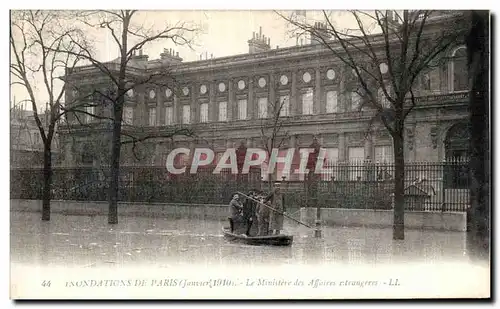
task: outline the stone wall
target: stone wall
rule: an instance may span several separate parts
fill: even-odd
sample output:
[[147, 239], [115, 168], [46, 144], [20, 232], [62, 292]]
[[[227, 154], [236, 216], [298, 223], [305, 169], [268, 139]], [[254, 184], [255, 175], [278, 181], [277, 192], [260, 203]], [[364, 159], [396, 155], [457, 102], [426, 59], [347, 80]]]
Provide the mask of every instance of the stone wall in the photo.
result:
[[[153, 203], [149, 204], [127, 203], [119, 203], [118, 212], [120, 216], [139, 216], [159, 218], [187, 218], [225, 221], [229, 214], [228, 206], [215, 204], [167, 204]], [[391, 227], [393, 220], [393, 212], [382, 210], [332, 209], [321, 208], [321, 214], [322, 224], [329, 226], [358, 226]], [[444, 212], [406, 212], [405, 217], [405, 226], [410, 229], [430, 229], [466, 232], [466, 213]], [[107, 202], [56, 201], [51, 201], [51, 213], [71, 215], [98, 216], [107, 216]], [[42, 204], [41, 200], [11, 200], [10, 211], [29, 212], [41, 212]], [[316, 209], [303, 207], [300, 211], [300, 221], [313, 225], [316, 217]], [[298, 215], [294, 209], [289, 209], [288, 213], [297, 219]]]
[[[331, 226], [362, 226], [385, 227], [392, 227], [393, 221], [393, 211], [387, 210], [341, 209], [330, 209], [322, 208], [320, 214], [322, 223]], [[442, 212], [420, 211], [405, 212], [405, 227], [409, 229], [424, 229], [453, 231], [466, 232], [466, 212]], [[313, 208], [301, 208], [300, 215], [300, 220], [309, 224], [314, 224], [316, 217], [317, 210]]]

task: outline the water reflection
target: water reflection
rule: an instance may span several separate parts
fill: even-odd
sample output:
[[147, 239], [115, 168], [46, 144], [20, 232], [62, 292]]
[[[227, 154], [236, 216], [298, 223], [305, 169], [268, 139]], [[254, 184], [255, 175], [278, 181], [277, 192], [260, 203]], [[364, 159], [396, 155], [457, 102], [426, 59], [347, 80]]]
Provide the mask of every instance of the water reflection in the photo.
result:
[[288, 222], [285, 225], [285, 232], [294, 236], [294, 244], [288, 247], [252, 246], [228, 242], [222, 236], [221, 228], [223, 223], [215, 221], [205, 221], [197, 219], [168, 219], [123, 217], [117, 226], [109, 226], [105, 217], [66, 216], [54, 214], [51, 222], [41, 222], [39, 214], [13, 212], [11, 216], [11, 262], [44, 265], [95, 267], [117, 267], [134, 264], [145, 264], [165, 268], [191, 264], [214, 265], [240, 265], [253, 266], [274, 264], [278, 265], [295, 264], [309, 265], [322, 264], [369, 264], [373, 265], [406, 262], [436, 263], [445, 261], [465, 262], [476, 256], [467, 249], [465, 233], [430, 231], [407, 231], [405, 241], [392, 241], [392, 229], [378, 229], [358, 227], [324, 227], [322, 239], [314, 238], [311, 229]]

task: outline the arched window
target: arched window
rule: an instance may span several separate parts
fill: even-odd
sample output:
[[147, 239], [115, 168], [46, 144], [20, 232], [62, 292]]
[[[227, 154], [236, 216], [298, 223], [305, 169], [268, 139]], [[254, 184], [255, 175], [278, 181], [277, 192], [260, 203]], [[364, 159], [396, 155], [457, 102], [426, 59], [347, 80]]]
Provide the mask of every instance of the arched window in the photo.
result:
[[445, 148], [445, 188], [451, 189], [468, 188], [468, 151], [470, 136], [470, 126], [466, 123], [458, 123], [451, 127], [447, 132], [444, 144]]
[[446, 160], [463, 160], [468, 157], [468, 151], [470, 136], [470, 127], [465, 123], [459, 123], [452, 126], [448, 131], [446, 135], [445, 142], [445, 154]]
[[452, 92], [467, 91], [468, 89], [468, 80], [467, 57], [467, 52], [465, 46], [462, 46], [457, 48], [453, 51], [450, 66], [450, 84]]

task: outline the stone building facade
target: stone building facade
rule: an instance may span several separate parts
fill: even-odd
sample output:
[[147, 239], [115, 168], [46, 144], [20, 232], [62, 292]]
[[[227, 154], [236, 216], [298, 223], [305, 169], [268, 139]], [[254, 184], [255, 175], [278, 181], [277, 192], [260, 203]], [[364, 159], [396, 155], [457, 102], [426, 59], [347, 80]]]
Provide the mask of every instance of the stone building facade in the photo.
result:
[[[172, 126], [193, 128], [196, 138], [177, 136], [173, 139], [152, 139], [137, 146], [136, 153], [142, 154], [137, 158], [132, 154], [130, 145], [123, 146], [122, 163], [164, 166], [167, 154], [175, 147], [209, 147], [219, 156], [229, 147], [262, 147], [262, 124], [273, 112], [273, 102], [281, 102], [283, 125], [280, 134], [287, 134], [281, 149], [309, 147], [314, 139], [326, 150], [329, 162], [343, 162], [369, 159], [375, 162], [392, 162], [392, 139], [380, 124], [374, 126], [373, 134], [367, 135], [368, 122], [375, 116], [375, 110], [367, 106], [361, 108], [351, 70], [322, 45], [313, 43], [300, 46], [272, 49], [268, 38], [259, 31], [248, 40], [249, 50], [247, 54], [189, 62], [184, 62], [173, 50], [165, 50], [156, 61], [141, 53], [132, 60], [128, 69], [131, 76], [142, 76], [168, 69], [176, 82], [166, 81], [163, 85], [153, 84], [140, 85], [127, 92], [123, 116], [124, 122], [142, 130], [156, 133], [170, 130]], [[410, 161], [442, 162], [447, 159], [466, 156], [468, 144], [468, 84], [465, 46], [458, 43], [444, 55], [447, 60], [437, 67], [424, 72], [416, 85], [417, 105], [406, 121], [405, 144], [405, 160]], [[98, 164], [105, 162], [109, 154], [110, 125], [89, 117], [88, 122], [94, 124], [92, 129], [75, 123], [71, 131], [61, 130], [62, 159], [65, 165]], [[101, 78], [98, 71], [90, 67], [79, 67], [68, 73], [66, 99], [68, 103], [83, 89], [106, 88], [106, 80]], [[99, 113], [110, 115], [109, 106], [105, 104], [97, 107]], [[442, 18], [439, 23], [448, 23], [447, 18]]]
[[[32, 111], [23, 109], [19, 107], [15, 107], [10, 110], [10, 166], [23, 168], [30, 167], [39, 167], [43, 166], [43, 160], [44, 144], [42, 139]], [[59, 146], [57, 138], [54, 138], [52, 144], [53, 160], [57, 161], [58, 150]], [[42, 122], [47, 121], [48, 114], [42, 112], [39, 116]]]

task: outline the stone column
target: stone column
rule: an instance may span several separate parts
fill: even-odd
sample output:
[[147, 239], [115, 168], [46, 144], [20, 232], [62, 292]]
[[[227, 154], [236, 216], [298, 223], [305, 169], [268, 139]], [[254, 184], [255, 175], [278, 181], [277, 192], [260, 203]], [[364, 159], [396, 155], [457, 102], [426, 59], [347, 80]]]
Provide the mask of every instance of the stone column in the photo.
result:
[[231, 80], [230, 80], [227, 82], [228, 86], [228, 94], [226, 106], [227, 110], [227, 120], [230, 121], [231, 121], [236, 119], [237, 118], [232, 116], [236, 114], [234, 110], [234, 101], [233, 96], [234, 98], [234, 93], [233, 84]]
[[346, 148], [345, 137], [345, 133], [339, 133], [338, 136], [338, 158], [339, 162], [343, 162], [346, 161]]
[[290, 148], [296, 148], [297, 144], [296, 143], [296, 135], [291, 135], [290, 138]]
[[253, 88], [253, 81], [254, 77], [252, 76], [250, 76], [248, 84], [248, 92], [247, 105], [247, 109], [248, 115], [247, 115], [249, 119], [256, 119], [256, 111], [254, 99]]
[[316, 134], [315, 136], [318, 142], [321, 147], [324, 147], [324, 139], [323, 135], [319, 133], [320, 134]]
[[297, 108], [297, 95], [296, 82], [296, 78], [297, 74], [296, 71], [293, 71], [291, 75], [291, 86], [290, 103], [289, 101], [290, 107], [290, 115], [293, 116], [297, 115], [299, 114]]
[[370, 181], [374, 181], [376, 178], [376, 172], [374, 164], [374, 159], [373, 152], [374, 154], [373, 143], [373, 138], [370, 134], [365, 140], [364, 145], [365, 158], [364, 169], [364, 175], [362, 175], [363, 179]]
[[[338, 94], [337, 100], [338, 106], [337, 108], [339, 112], [346, 112], [347, 110], [346, 97], [347, 95], [345, 87], [345, 78], [340, 78]], [[340, 66], [340, 76], [345, 76], [345, 70], [344, 66]]]
[[194, 151], [195, 147], [196, 146], [194, 141], [189, 141], [189, 150], [190, 148], [189, 161], [190, 165], [192, 164], [193, 160]]
[[145, 101], [143, 93], [142, 92], [137, 95], [137, 103], [134, 111], [132, 116], [133, 118], [132, 122], [134, 125], [143, 126], [144, 124], [144, 112], [146, 107], [145, 106]]
[[369, 159], [373, 161], [373, 138], [370, 134], [365, 140], [364, 145], [365, 159]]
[[320, 114], [321, 112], [321, 73], [319, 68], [317, 68], [315, 72], [315, 80], [314, 99], [314, 104], [313, 113], [316, 114]]
[[164, 117], [165, 112], [163, 111], [165, 110], [164, 103], [161, 99], [160, 90], [161, 89], [157, 89], [156, 94], [156, 102], [157, 100], [156, 109], [156, 125], [159, 126], [163, 125], [165, 122]]
[[180, 124], [181, 122], [181, 109], [179, 105], [179, 100], [177, 96], [178, 95], [172, 94], [174, 96], [173, 107], [173, 123], [176, 124]]
[[209, 92], [210, 90], [209, 97], [209, 105], [208, 116], [209, 122], [213, 122], [217, 121], [217, 112], [216, 114], [217, 108], [217, 103], [215, 97], [215, 91], [216, 89], [214, 81], [211, 81], [209, 85]]
[[346, 141], [345, 133], [339, 133], [338, 138], [338, 154], [339, 168], [338, 179], [341, 180], [347, 180], [348, 178], [348, 167], [346, 167], [347, 162], [346, 153], [347, 152]]
[[[275, 77], [273, 73], [272, 72], [269, 76], [269, 100], [268, 105], [269, 107], [274, 108], [279, 107], [275, 104], [277, 103], [275, 97]], [[273, 115], [275, 112], [276, 111], [270, 109], [268, 110], [272, 112]]]
[[300, 153], [297, 147], [297, 139], [296, 135], [291, 135], [290, 138], [290, 148], [291, 148], [295, 149], [291, 167], [289, 181], [296, 180], [298, 180], [298, 174], [295, 173], [295, 170], [299, 168], [300, 158]]
[[199, 122], [198, 111], [197, 98], [195, 94], [195, 89], [194, 85], [189, 87], [190, 91], [190, 102], [191, 116], [190, 123], [195, 123]]

